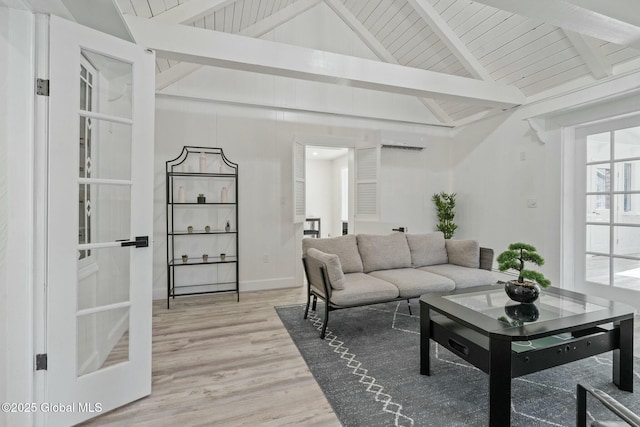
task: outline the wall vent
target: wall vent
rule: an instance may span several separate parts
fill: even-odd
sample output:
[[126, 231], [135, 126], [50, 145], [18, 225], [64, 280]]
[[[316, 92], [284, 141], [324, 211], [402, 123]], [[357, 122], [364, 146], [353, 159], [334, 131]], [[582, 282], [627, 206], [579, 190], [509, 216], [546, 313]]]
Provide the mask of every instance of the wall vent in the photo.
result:
[[384, 145], [380, 146], [384, 149], [392, 149], [409, 150], [420, 151], [424, 150], [425, 147], [412, 146], [406, 145], [382, 144]]

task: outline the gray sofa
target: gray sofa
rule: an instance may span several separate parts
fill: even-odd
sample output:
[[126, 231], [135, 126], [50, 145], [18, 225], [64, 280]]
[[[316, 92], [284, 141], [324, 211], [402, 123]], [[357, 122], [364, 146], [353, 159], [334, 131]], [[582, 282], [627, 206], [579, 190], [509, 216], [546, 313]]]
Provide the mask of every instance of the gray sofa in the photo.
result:
[[303, 262], [308, 284], [306, 318], [311, 304], [314, 311], [318, 297], [325, 301], [325, 314], [321, 337], [324, 338], [330, 311], [339, 309], [399, 300], [407, 300], [432, 292], [442, 292], [496, 283], [497, 279], [491, 271], [494, 253], [492, 249], [478, 247], [478, 242], [471, 240], [445, 240], [441, 232], [414, 234], [396, 233], [388, 235], [349, 235], [324, 239], [303, 238]]

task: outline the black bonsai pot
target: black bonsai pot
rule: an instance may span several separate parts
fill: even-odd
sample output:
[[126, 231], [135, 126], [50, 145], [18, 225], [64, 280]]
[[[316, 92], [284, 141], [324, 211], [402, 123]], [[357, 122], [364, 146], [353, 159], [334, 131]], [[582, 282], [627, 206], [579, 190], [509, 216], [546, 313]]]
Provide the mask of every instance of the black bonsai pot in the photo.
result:
[[200, 194], [197, 198], [197, 203], [202, 204], [204, 204], [206, 201], [206, 197], [204, 195]]
[[540, 293], [540, 289], [539, 285], [533, 282], [527, 282], [521, 283], [515, 280], [505, 282], [505, 291], [511, 300], [522, 303], [532, 303], [538, 298]]

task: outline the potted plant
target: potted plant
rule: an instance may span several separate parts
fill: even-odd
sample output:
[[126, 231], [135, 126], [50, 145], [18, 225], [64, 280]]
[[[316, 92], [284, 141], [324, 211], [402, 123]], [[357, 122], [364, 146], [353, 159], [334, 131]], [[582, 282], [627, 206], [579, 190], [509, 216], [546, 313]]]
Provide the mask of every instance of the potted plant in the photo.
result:
[[457, 225], [453, 223], [455, 212], [456, 193], [449, 194], [444, 192], [433, 194], [432, 199], [436, 207], [439, 222], [435, 230], [441, 231], [444, 235], [445, 239], [451, 239], [457, 229]]
[[538, 298], [540, 291], [540, 287], [547, 288], [552, 283], [541, 273], [533, 270], [525, 269], [525, 262], [530, 262], [538, 266], [544, 265], [544, 260], [538, 253], [534, 246], [524, 243], [513, 243], [509, 245], [508, 250], [501, 253], [497, 258], [498, 265], [500, 271], [505, 271], [511, 269], [517, 270], [519, 274], [517, 279], [506, 282], [505, 286], [505, 290], [507, 294], [512, 300], [523, 303], [532, 303]]
[[202, 204], [204, 204], [206, 201], [206, 199], [203, 193], [200, 193], [197, 198], [197, 203]]

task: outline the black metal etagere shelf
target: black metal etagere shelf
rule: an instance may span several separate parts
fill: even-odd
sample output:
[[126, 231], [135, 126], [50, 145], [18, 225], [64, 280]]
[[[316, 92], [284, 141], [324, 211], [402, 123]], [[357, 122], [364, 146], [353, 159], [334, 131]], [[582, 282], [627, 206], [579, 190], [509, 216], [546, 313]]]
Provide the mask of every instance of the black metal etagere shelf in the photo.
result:
[[166, 162], [167, 292], [167, 305], [169, 309], [171, 299], [180, 296], [227, 292], [235, 292], [239, 302], [238, 165], [226, 158], [221, 148], [184, 146], [181, 153], [175, 158]]

